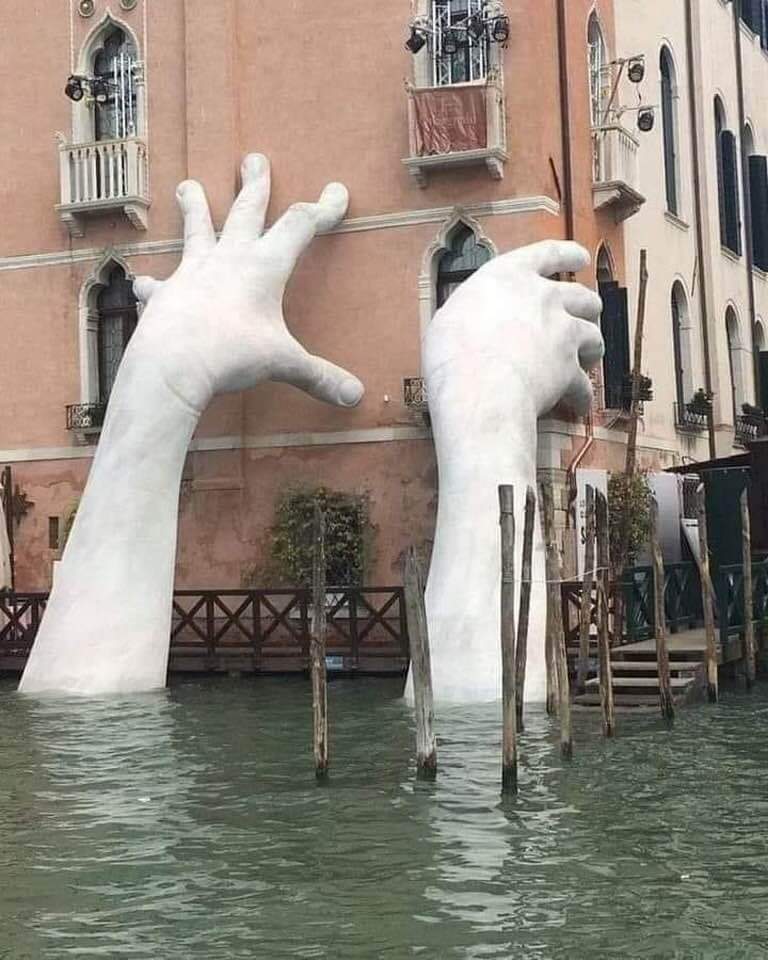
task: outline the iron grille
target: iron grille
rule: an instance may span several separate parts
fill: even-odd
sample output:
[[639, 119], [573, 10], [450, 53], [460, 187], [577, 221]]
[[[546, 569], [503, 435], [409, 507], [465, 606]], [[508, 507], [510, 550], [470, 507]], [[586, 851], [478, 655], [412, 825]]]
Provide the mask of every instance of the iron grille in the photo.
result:
[[68, 430], [96, 430], [102, 428], [106, 411], [106, 404], [97, 403], [68, 405], [66, 409], [66, 424]]

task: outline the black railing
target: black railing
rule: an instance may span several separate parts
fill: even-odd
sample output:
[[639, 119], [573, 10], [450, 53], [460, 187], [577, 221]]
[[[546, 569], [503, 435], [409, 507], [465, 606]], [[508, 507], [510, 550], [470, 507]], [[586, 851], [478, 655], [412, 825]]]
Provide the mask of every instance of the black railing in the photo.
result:
[[736, 415], [735, 430], [735, 441], [743, 445], [756, 440], [765, 434], [766, 423], [763, 419], [751, 414]]
[[102, 428], [106, 411], [106, 404], [97, 403], [69, 405], [66, 408], [66, 425], [68, 430], [93, 430]]
[[[722, 565], [715, 579], [714, 586], [716, 594], [720, 639], [722, 643], [727, 642], [730, 632], [740, 630], [744, 625], [744, 583], [743, 568], [741, 564]], [[753, 561], [752, 568], [753, 590], [753, 620], [758, 623], [768, 619], [768, 560]]]
[[692, 411], [687, 404], [683, 404], [675, 403], [674, 407], [675, 413], [675, 422], [678, 430], [694, 432], [700, 432], [706, 430], [708, 425], [708, 418], [706, 413], [697, 411]]
[[[243, 589], [239, 590], [178, 590], [174, 592], [170, 647], [171, 656], [203, 669], [216, 669], [233, 656], [250, 657], [254, 669], [304, 669], [308, 663], [312, 610], [312, 594], [310, 589]], [[399, 587], [331, 587], [326, 591], [327, 653], [339, 661], [339, 668], [353, 671], [384, 660], [387, 672], [405, 670], [410, 656], [403, 589]], [[0, 658], [15, 668], [28, 654], [40, 623], [48, 598], [46, 593], [14, 594], [0, 594]]]
[[422, 409], [426, 407], [428, 403], [426, 384], [423, 378], [405, 378], [403, 382], [404, 402], [407, 407]]

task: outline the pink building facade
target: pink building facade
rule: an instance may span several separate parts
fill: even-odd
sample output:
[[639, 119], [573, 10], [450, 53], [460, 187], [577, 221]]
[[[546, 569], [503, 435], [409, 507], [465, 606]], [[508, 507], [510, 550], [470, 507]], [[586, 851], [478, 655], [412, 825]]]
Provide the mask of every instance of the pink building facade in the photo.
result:
[[[352, 198], [346, 221], [314, 243], [290, 284], [285, 311], [291, 328], [307, 348], [351, 369], [366, 383], [366, 397], [355, 411], [330, 409], [279, 383], [218, 399], [204, 417], [190, 451], [181, 497], [177, 582], [180, 587], [233, 587], [269, 568], [270, 532], [279, 496], [294, 485], [317, 486], [368, 496], [372, 534], [367, 583], [399, 583], [402, 552], [411, 543], [429, 547], [438, 482], [424, 398], [419, 395], [420, 333], [442, 298], [477, 264], [498, 252], [540, 239], [573, 236], [594, 252], [595, 266], [578, 280], [624, 282], [622, 219], [633, 213], [631, 174], [615, 165], [633, 146], [619, 131], [604, 134], [611, 156], [596, 157], [595, 58], [610, 59], [614, 31], [611, 2], [507, 0], [503, 7], [466, 0], [362, 5], [336, 0], [324, 4], [186, 0], [34, 0], [20, 17], [8, 0], [0, 0], [5, 23], [0, 54], [7, 77], [24, 77], [26, 108], [16, 96], [0, 104], [0, 198], [5, 226], [0, 237], [0, 300], [2, 307], [0, 458], [31, 505], [15, 527], [17, 589], [45, 589], [98, 441], [99, 412], [136, 317], [129, 286], [133, 276], [169, 276], [180, 258], [180, 218], [174, 199], [176, 183], [191, 177], [204, 182], [218, 229], [238, 189], [239, 163], [246, 151], [267, 153], [273, 165], [272, 220], [294, 200], [315, 198], [330, 179], [345, 182]], [[618, 463], [621, 445], [590, 439], [586, 425], [555, 415], [541, 424], [541, 465], [562, 487], [572, 463]], [[479, 40], [451, 27], [475, 13], [486, 19]], [[417, 39], [415, 54], [403, 47], [413, 22]], [[595, 391], [605, 405], [600, 376]]]

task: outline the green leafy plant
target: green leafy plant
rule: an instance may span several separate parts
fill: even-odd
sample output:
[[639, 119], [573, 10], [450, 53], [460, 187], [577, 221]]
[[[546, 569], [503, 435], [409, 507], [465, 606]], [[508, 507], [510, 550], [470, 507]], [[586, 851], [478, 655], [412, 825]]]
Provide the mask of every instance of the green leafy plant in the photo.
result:
[[325, 513], [326, 538], [325, 545], [326, 567], [326, 581], [328, 585], [348, 586], [362, 584], [366, 570], [372, 528], [369, 521], [369, 499], [367, 495], [358, 495], [333, 491], [321, 486], [309, 489], [295, 488], [287, 491], [277, 503], [275, 520], [271, 532], [271, 556], [266, 566], [280, 580], [298, 586], [310, 586], [312, 581], [314, 549], [314, 526], [315, 504]]
[[[650, 535], [652, 490], [646, 473], [638, 472], [630, 476], [624, 473], [615, 473], [610, 476], [608, 486], [609, 522], [611, 556], [615, 561], [622, 556], [623, 549], [626, 550], [626, 557], [630, 558], [647, 542]], [[627, 540], [623, 545], [622, 538], [626, 536]]]

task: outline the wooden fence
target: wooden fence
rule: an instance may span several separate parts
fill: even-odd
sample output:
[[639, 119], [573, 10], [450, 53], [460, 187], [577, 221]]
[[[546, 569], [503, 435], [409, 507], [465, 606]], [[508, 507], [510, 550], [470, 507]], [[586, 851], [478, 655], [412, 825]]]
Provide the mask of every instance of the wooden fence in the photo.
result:
[[[237, 671], [275, 673], [306, 671], [308, 666], [312, 606], [311, 589], [237, 590], [181, 590], [174, 592], [170, 647], [170, 669], [185, 672]], [[329, 671], [378, 674], [402, 674], [409, 664], [408, 636], [402, 587], [339, 587], [326, 591], [327, 659]], [[48, 598], [46, 593], [12, 594], [0, 595], [0, 669], [20, 672], [32, 645]]]

